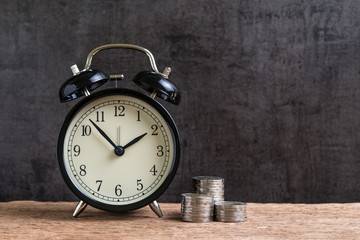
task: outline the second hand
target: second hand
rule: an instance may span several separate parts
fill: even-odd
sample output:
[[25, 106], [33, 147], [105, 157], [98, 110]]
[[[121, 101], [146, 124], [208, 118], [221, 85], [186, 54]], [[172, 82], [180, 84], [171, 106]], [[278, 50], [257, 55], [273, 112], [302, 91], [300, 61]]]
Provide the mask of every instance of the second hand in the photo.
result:
[[120, 137], [120, 125], [118, 128], [118, 146], [121, 146]]

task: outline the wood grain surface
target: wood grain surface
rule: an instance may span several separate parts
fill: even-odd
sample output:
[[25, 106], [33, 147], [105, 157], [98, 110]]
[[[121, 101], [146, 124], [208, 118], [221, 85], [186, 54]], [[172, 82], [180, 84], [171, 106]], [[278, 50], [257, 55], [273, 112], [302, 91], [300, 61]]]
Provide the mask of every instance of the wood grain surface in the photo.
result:
[[174, 203], [160, 203], [165, 217], [160, 219], [147, 207], [134, 211], [120, 214], [107, 212], [88, 207], [78, 219], [72, 218], [72, 212], [76, 205], [76, 202], [50, 202], [17, 201], [13, 202], [0, 203], [0, 239], [358, 239], [360, 235], [360, 203], [336, 204], [269, 204], [247, 203], [247, 222], [235, 223], [212, 222], [206, 223], [190, 223], [182, 221], [180, 215], [180, 204]]

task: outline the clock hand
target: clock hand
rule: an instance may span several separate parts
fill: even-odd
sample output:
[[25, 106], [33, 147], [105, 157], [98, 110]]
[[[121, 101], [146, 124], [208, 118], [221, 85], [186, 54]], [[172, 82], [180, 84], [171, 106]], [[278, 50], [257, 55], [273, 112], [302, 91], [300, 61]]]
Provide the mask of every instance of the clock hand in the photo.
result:
[[121, 146], [120, 141], [120, 125], [118, 128], [118, 145]]
[[128, 143], [122, 148], [125, 149], [129, 147], [137, 142], [144, 137], [147, 133], [145, 133], [137, 137]]
[[113, 141], [107, 136], [105, 132], [101, 129], [90, 119], [89, 120], [95, 127], [104, 138], [115, 148], [117, 147]]

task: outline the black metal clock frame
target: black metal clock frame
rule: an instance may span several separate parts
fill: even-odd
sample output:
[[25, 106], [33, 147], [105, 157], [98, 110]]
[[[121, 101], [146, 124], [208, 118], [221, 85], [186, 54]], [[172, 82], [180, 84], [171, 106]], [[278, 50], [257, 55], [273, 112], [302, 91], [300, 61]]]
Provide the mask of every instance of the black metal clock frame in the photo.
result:
[[[68, 186], [77, 197], [86, 203], [92, 206], [103, 210], [117, 212], [125, 212], [143, 207], [153, 202], [162, 195], [172, 181], [178, 168], [180, 156], [180, 142], [178, 130], [171, 116], [165, 108], [156, 100], [140, 92], [129, 89], [119, 88], [107, 89], [94, 93], [77, 103], [70, 111], [67, 115], [60, 130], [57, 146], [57, 156], [62, 176]], [[175, 149], [174, 160], [170, 168], [169, 174], [166, 176], [164, 181], [156, 191], [144, 199], [138, 202], [126, 205], [115, 205], [103, 203], [90, 198], [81, 192], [72, 181], [65, 167], [65, 160], [63, 151], [64, 147], [65, 136], [71, 121], [78, 112], [90, 102], [110, 95], [131, 96], [136, 98], [149, 104], [156, 109], [166, 121], [172, 133], [172, 137], [174, 138], [174, 145]]]

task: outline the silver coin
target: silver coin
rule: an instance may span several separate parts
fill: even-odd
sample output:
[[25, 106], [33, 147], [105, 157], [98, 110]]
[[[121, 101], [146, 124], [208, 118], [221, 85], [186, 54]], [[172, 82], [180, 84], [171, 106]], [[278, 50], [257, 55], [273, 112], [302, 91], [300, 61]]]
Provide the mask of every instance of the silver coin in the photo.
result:
[[184, 213], [199, 214], [213, 214], [212, 207], [206, 208], [196, 209], [198, 208], [192, 208], [186, 207], [182, 209], [183, 214]]
[[211, 212], [207, 210], [203, 211], [195, 211], [189, 210], [185, 210], [181, 212], [182, 216], [214, 216], [213, 211], [211, 211]]
[[218, 216], [229, 217], [235, 217], [242, 216], [242, 217], [246, 216], [246, 211], [240, 211], [236, 212], [232, 211], [234, 212], [224, 211], [222, 212], [217, 210], [216, 208], [214, 211], [214, 215]]
[[212, 218], [191, 218], [183, 217], [182, 220], [186, 222], [196, 222], [200, 223], [211, 222], [212, 220]]
[[206, 194], [210, 195], [214, 197], [214, 201], [223, 201], [224, 199], [224, 179], [220, 177], [214, 176], [196, 176], [192, 178], [192, 192], [202, 194]]
[[221, 188], [210, 188], [196, 187], [198, 188], [194, 188], [192, 189], [194, 193], [203, 192], [210, 192], [215, 193], [222, 194], [224, 193], [224, 189], [223, 187]]
[[223, 181], [225, 180], [221, 177], [213, 176], [196, 176], [192, 177], [193, 180], [200, 181]]
[[192, 222], [207, 222], [212, 221], [213, 218], [214, 200], [212, 196], [204, 194], [192, 193], [184, 193], [182, 194], [181, 195], [181, 213], [182, 219], [183, 221]]
[[201, 184], [196, 184], [192, 185], [193, 187], [193, 189], [197, 189], [201, 188], [206, 189], [224, 189], [224, 185], [222, 184], [216, 184], [218, 185], [211, 184], [203, 185], [205, 184], [199, 185]]
[[216, 189], [220, 189], [224, 188], [224, 185], [223, 184], [213, 185], [209, 184], [207, 185], [201, 184], [203, 185], [196, 184], [192, 185], [193, 187], [194, 188], [205, 188]]
[[222, 183], [212, 182], [204, 182], [194, 183], [193, 181], [192, 186], [197, 187], [207, 187], [211, 186], [216, 187], [223, 187], [224, 185], [223, 181]]
[[218, 221], [229, 222], [236, 222], [245, 221], [247, 220], [246, 211], [246, 203], [242, 202], [230, 201], [218, 201], [214, 203], [214, 220]]
[[234, 201], [217, 201], [215, 202], [214, 203], [214, 204], [216, 207], [230, 209], [246, 209], [246, 203], [242, 202]]
[[187, 205], [198, 206], [202, 206], [209, 205], [213, 206], [213, 203], [208, 201], [182, 201], [182, 202], [185, 206]]
[[182, 197], [186, 199], [186, 198], [193, 199], [207, 199], [211, 198], [211, 197], [205, 194], [189, 193], [184, 193], [180, 195], [182, 196]]
[[194, 184], [191, 186], [199, 188], [198, 187], [208, 188], [210, 187], [219, 188], [223, 188], [224, 186], [223, 182], [222, 184], [206, 183], [203, 183], [199, 184]]

